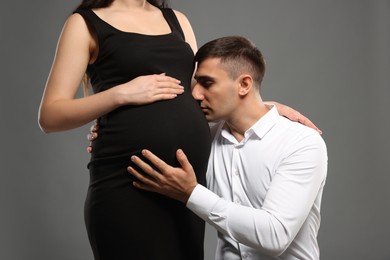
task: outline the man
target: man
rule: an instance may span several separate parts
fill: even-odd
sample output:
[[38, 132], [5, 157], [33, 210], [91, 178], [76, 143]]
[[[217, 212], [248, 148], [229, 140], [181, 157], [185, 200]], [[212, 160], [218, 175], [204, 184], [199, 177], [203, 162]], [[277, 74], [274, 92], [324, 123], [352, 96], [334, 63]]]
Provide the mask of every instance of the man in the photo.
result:
[[194, 172], [183, 151], [178, 150], [176, 155], [181, 167], [177, 168], [168, 165], [155, 156], [151, 151], [144, 150], [142, 154], [155, 168], [135, 156], [131, 160], [145, 172], [142, 174], [130, 166], [127, 170], [139, 180], [132, 184], [138, 188], [159, 193], [183, 202], [191, 210], [218, 230], [218, 240], [216, 259], [301, 259], [319, 259], [319, 250], [317, 239], [320, 222], [320, 205], [327, 172], [327, 153], [325, 143], [316, 131], [279, 115], [275, 107], [270, 107], [264, 104], [260, 95], [260, 87], [265, 71], [265, 64], [262, 54], [253, 44], [243, 37], [225, 37], [210, 42], [201, 47], [194, 58], [199, 63], [195, 76], [197, 83], [193, 89], [193, 95], [199, 102], [208, 121], [217, 123], [211, 129], [213, 140], [207, 175], [207, 188], [197, 184]]

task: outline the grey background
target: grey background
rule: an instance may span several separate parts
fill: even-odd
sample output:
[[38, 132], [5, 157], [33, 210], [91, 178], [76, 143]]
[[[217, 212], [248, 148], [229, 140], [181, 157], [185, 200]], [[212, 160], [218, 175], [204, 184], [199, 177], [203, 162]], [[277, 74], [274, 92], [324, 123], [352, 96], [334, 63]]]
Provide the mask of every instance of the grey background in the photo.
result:
[[[250, 37], [264, 53], [268, 66], [267, 74], [262, 93], [265, 100], [276, 100], [294, 107], [312, 119], [324, 132], [323, 136], [328, 146], [329, 160], [328, 178], [323, 198], [322, 219], [319, 240], [323, 260], [367, 259], [389, 260], [390, 214], [389, 122], [390, 100], [390, 1], [382, 0], [275, 1], [245, 0], [183, 1], [171, 0], [173, 7], [185, 13], [192, 23], [199, 45], [217, 37], [236, 34]], [[44, 135], [37, 126], [37, 110], [53, 57], [57, 40], [64, 21], [78, 1], [32, 1], [5, 1], [0, 8], [0, 71], [1, 75], [0, 120], [0, 260], [92, 259], [83, 221], [83, 205], [88, 182], [86, 138], [89, 126], [67, 132]], [[206, 241], [206, 259], [213, 259], [216, 234], [208, 227]]]

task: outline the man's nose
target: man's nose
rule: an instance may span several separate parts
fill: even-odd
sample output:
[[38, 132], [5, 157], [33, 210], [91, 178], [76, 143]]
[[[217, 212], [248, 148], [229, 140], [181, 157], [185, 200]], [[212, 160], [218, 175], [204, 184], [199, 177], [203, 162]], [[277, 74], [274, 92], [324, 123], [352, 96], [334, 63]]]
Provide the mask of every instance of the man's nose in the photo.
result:
[[202, 100], [204, 97], [202, 93], [202, 88], [199, 83], [196, 83], [192, 90], [192, 96], [197, 100]]

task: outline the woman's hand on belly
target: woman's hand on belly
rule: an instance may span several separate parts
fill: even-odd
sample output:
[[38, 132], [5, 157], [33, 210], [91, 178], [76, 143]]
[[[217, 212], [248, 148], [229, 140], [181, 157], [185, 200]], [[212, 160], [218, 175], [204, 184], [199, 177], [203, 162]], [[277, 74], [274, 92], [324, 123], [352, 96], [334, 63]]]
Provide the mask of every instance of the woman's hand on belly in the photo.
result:
[[140, 76], [126, 83], [119, 85], [114, 88], [117, 94], [119, 105], [142, 105], [152, 103], [161, 100], [166, 100], [173, 99], [184, 92], [184, 87], [180, 85], [180, 81], [172, 77], [166, 76], [165, 73], [157, 74], [144, 76]]

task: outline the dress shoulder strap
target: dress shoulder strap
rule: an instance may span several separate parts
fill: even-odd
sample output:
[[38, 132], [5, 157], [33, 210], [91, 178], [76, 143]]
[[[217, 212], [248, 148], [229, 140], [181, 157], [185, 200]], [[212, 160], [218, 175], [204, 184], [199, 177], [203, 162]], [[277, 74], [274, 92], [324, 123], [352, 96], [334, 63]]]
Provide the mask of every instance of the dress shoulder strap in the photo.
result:
[[84, 19], [90, 31], [92, 31], [97, 37], [100, 45], [101, 42], [111, 34], [115, 33], [112, 28], [111, 26], [110, 26], [99, 17], [90, 9], [78, 9], [73, 13], [77, 13], [81, 15]]
[[172, 9], [170, 8], [162, 8], [161, 10], [172, 31], [180, 35], [183, 40], [185, 40], [185, 36], [183, 31], [178, 20], [176, 15]]

